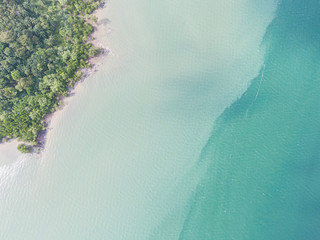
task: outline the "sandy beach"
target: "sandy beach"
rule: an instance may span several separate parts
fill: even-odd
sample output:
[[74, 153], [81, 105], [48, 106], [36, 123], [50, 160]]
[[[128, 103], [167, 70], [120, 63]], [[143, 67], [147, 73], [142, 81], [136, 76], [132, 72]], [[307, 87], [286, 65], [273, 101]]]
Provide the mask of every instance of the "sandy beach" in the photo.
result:
[[93, 74], [98, 71], [100, 66], [102, 65], [102, 61], [111, 51], [107, 45], [109, 44], [105, 40], [105, 34], [112, 32], [108, 25], [109, 20], [102, 19], [105, 14], [106, 8], [106, 4], [105, 4], [96, 10], [93, 14], [97, 19], [97, 23], [91, 23], [94, 28], [94, 32], [89, 38], [88, 42], [93, 44], [101, 49], [101, 54], [93, 58], [89, 59], [89, 63], [93, 66], [91, 68], [87, 68], [82, 70], [82, 77], [73, 87], [69, 89], [69, 95], [65, 98], [62, 99], [62, 103], [60, 109], [53, 113], [48, 116], [45, 121], [47, 126], [46, 131], [43, 137], [44, 142], [40, 145], [44, 148], [46, 140], [50, 138], [50, 130], [56, 127], [62, 118], [66, 110], [69, 103], [74, 95], [80, 95], [84, 92], [85, 88], [82, 83], [86, 80]]
[[[111, 31], [108, 25], [109, 21], [108, 19], [102, 19], [104, 15], [104, 11], [106, 10], [106, 3], [104, 5], [98, 8], [93, 14], [97, 19], [97, 23], [91, 23], [94, 28], [94, 32], [89, 38], [88, 43], [91, 43], [97, 47], [101, 48], [101, 54], [96, 57], [89, 59], [89, 63], [93, 66], [91, 68], [83, 69], [82, 72], [82, 77], [73, 87], [69, 89], [69, 95], [61, 100], [62, 101], [60, 109], [53, 113], [48, 115], [45, 120], [46, 130], [39, 135], [40, 142], [38, 146], [40, 148], [40, 152], [44, 150], [46, 142], [50, 135], [50, 130], [53, 129], [62, 118], [69, 102], [72, 100], [72, 96], [81, 94], [85, 88], [81, 83], [87, 79], [91, 75], [98, 71], [99, 66], [101, 66], [103, 60], [108, 54], [110, 50], [107, 46], [107, 44], [102, 36], [105, 36], [106, 33], [110, 33]], [[16, 159], [21, 153], [17, 150], [17, 146], [22, 143], [15, 139], [13, 139], [6, 142], [0, 144], [0, 165], [5, 163], [7, 159]]]

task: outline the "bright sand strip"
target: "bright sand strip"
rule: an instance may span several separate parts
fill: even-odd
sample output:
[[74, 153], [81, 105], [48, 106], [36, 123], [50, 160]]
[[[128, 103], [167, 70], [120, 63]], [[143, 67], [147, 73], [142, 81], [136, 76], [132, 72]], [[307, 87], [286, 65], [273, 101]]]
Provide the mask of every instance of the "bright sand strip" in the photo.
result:
[[[107, 21], [100, 21], [101, 17], [105, 15], [106, 5], [102, 6], [104, 7], [97, 9], [92, 16], [96, 16], [98, 20], [97, 23], [92, 24], [95, 30], [93, 34], [92, 33], [93, 40], [87, 41], [98, 47], [102, 48], [102, 54], [89, 60], [92, 65], [92, 68], [83, 70], [83, 77], [70, 91], [70, 95], [62, 100], [62, 104], [61, 109], [53, 113], [48, 115], [45, 121], [47, 122], [47, 131], [44, 137], [45, 141], [49, 138], [50, 134], [50, 130], [57, 126], [57, 124], [61, 119], [64, 114], [65, 109], [69, 102], [75, 94], [81, 94], [84, 89], [83, 85], [78, 83], [82, 82], [92, 74], [98, 70], [98, 68], [101, 64], [102, 59], [110, 52], [106, 45], [105, 38], [105, 34], [111, 32]], [[0, 144], [0, 166], [8, 162], [16, 159], [21, 153], [17, 150], [17, 146], [22, 143], [15, 139]]]
[[99, 65], [100, 67], [104, 58], [110, 51], [108, 47], [105, 47], [108, 45], [105, 38], [106, 34], [112, 32], [108, 25], [109, 22], [101, 21], [101, 20], [105, 15], [106, 7], [106, 3], [102, 8], [98, 8], [94, 13], [93, 16], [97, 17], [98, 20], [97, 23], [92, 24], [95, 30], [91, 37], [92, 37], [92, 40], [88, 41], [94, 45], [101, 48], [102, 52], [100, 55], [89, 60], [90, 64], [92, 64], [92, 68], [87, 69], [83, 69], [83, 76], [81, 80], [75, 84], [74, 88], [70, 89], [70, 95], [62, 100], [62, 104], [60, 110], [58, 110], [52, 114], [48, 116], [46, 120], [48, 124], [47, 128], [48, 132], [46, 133], [45, 140], [50, 138], [51, 130], [57, 126], [57, 125], [63, 117], [69, 103], [72, 99], [72, 96], [77, 95], [77, 96], [83, 94], [86, 88], [81, 83], [93, 74], [98, 71]]

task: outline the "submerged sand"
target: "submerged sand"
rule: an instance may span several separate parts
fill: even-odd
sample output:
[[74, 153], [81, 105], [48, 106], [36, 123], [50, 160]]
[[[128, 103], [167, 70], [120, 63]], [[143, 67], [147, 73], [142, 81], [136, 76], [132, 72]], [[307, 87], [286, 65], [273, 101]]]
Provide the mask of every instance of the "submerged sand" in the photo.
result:
[[[45, 146], [46, 140], [50, 137], [50, 132], [57, 124], [60, 121], [66, 110], [67, 106], [75, 94], [80, 94], [84, 91], [84, 87], [81, 83], [86, 79], [93, 74], [98, 71], [99, 65], [100, 67], [102, 63], [102, 59], [112, 51], [107, 47], [107, 43], [105, 41], [105, 34], [112, 32], [108, 25], [110, 20], [103, 18], [106, 7], [105, 3], [93, 13], [93, 16], [96, 16], [98, 20], [96, 23], [91, 23], [95, 30], [93, 34], [89, 37], [91, 38], [88, 42], [93, 44], [101, 49], [101, 54], [96, 57], [90, 59], [89, 62], [92, 66], [91, 68], [81, 70], [83, 74], [81, 80], [76, 83], [74, 87], [69, 89], [69, 95], [65, 98], [62, 99], [62, 103], [60, 109], [53, 113], [48, 115], [45, 120], [45, 124], [46, 128], [44, 132], [40, 133], [38, 138], [41, 142], [38, 144], [39, 149], [33, 152], [40, 152], [40, 148], [42, 151]], [[0, 165], [4, 163], [8, 159], [16, 159], [21, 153], [17, 149], [17, 147], [21, 142], [16, 139], [13, 139], [6, 142], [0, 143]]]
[[16, 159], [20, 154], [21, 153], [17, 150], [17, 146], [18, 146], [20, 142], [15, 139], [4, 143], [0, 144], [0, 166], [7, 163], [8, 161]]
[[102, 6], [95, 11], [93, 15], [97, 17], [97, 22], [92, 24], [95, 30], [91, 37], [92, 38], [88, 41], [101, 49], [101, 54], [96, 57], [90, 59], [89, 62], [92, 66], [91, 68], [83, 69], [82, 71], [83, 75], [81, 80], [76, 83], [74, 87], [69, 89], [69, 96], [63, 99], [62, 102], [61, 108], [52, 114], [47, 117], [46, 122], [47, 127], [46, 129], [47, 131], [44, 137], [44, 141], [50, 137], [50, 130], [56, 127], [62, 118], [65, 112], [69, 103], [72, 99], [72, 96], [76, 95], [80, 95], [84, 92], [85, 88], [81, 83], [93, 74], [97, 72], [99, 68], [102, 64], [102, 60], [111, 52], [105, 39], [105, 34], [112, 32], [108, 25], [109, 20], [103, 19], [103, 16], [105, 16], [106, 5]]

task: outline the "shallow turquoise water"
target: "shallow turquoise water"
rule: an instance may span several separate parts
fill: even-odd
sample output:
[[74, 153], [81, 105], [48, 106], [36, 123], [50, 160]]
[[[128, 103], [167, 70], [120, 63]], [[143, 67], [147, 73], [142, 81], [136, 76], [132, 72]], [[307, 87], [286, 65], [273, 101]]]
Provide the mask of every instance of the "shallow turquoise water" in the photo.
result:
[[0, 163], [0, 239], [44, 239], [48, 240], [65, 239], [137, 239], [302, 239], [301, 235], [314, 237], [317, 230], [317, 159], [317, 120], [319, 116], [317, 92], [318, 62], [318, 6], [312, 0], [307, 4], [293, 1], [243, 0], [217, 0], [213, 1], [167, 0], [156, 2], [148, 0], [111, 0], [101, 17], [111, 20], [107, 27], [113, 30], [100, 32], [98, 37], [113, 51], [104, 61], [98, 72], [81, 84], [79, 93], [73, 96], [55, 127], [50, 132], [45, 152], [41, 157], [23, 156]]
[[199, 164], [208, 167], [207, 173], [192, 199], [190, 211], [179, 239], [308, 239], [320, 239], [320, 152], [319, 148], [320, 140], [320, 94], [320, 44], [320, 6], [318, 1], [294, 1], [282, 0], [279, 5], [276, 16], [267, 31], [264, 41], [266, 48], [265, 60], [259, 76], [253, 80], [252, 84], [243, 96], [224, 112], [217, 122], [199, 160]]

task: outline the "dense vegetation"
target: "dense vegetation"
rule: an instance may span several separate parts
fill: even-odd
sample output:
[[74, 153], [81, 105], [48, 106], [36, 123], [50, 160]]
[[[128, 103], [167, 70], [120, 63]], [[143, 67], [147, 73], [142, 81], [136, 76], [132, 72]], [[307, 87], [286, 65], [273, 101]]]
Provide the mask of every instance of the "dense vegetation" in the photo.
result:
[[93, 27], [88, 22], [89, 16], [100, 4], [100, 0], [1, 0], [0, 5], [0, 122], [0, 141], [17, 138], [25, 142], [37, 144], [39, 134], [44, 128], [44, 117], [58, 108], [61, 97], [68, 95], [68, 87], [73, 85], [81, 76], [80, 69], [90, 67], [87, 59], [99, 53], [99, 49], [86, 42], [93, 31]]
[[21, 153], [31, 153], [33, 149], [32, 148], [31, 146], [23, 144], [19, 144], [17, 148]]

